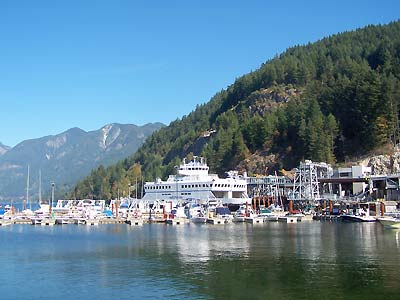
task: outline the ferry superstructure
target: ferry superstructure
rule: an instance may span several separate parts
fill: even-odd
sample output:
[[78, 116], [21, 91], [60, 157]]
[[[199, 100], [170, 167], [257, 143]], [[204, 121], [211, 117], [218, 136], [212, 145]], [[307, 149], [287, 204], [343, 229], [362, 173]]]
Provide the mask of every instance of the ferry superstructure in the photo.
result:
[[187, 164], [184, 160], [177, 169], [177, 175], [169, 175], [169, 177], [165, 182], [158, 178], [155, 182], [146, 182], [144, 186], [145, 194], [143, 199], [153, 203], [156, 201], [168, 201], [186, 203], [193, 203], [206, 204], [210, 202], [219, 202], [225, 205], [239, 205], [247, 203], [251, 203], [251, 199], [247, 196], [247, 185], [246, 178], [240, 175], [235, 171], [228, 172], [228, 178], [220, 178], [215, 174], [209, 174], [209, 168], [203, 158], [194, 157], [194, 159]]

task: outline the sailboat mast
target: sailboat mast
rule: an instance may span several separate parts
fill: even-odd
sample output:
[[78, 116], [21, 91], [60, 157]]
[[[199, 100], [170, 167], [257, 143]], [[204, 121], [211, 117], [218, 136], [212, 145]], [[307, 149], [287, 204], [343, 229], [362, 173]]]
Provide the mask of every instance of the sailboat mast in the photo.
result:
[[31, 210], [31, 206], [29, 200], [29, 185], [30, 169], [30, 165], [28, 165], [27, 174], [27, 180], [26, 195], [26, 200], [29, 205], [29, 206]]
[[41, 195], [41, 170], [39, 170], [39, 204], [43, 203], [42, 202]]

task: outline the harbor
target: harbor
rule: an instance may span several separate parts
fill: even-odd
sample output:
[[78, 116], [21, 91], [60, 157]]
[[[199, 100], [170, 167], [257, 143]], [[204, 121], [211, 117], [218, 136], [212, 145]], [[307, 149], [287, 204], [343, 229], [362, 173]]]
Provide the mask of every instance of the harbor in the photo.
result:
[[170, 175], [167, 181], [158, 180], [144, 183], [145, 195], [140, 199], [127, 197], [107, 201], [90, 199], [78, 200], [54, 200], [54, 190], [50, 203], [41, 203], [37, 209], [27, 209], [25, 203], [23, 211], [16, 211], [15, 206], [7, 204], [0, 208], [0, 227], [15, 224], [28, 224], [46, 226], [75, 224], [93, 226], [105, 224], [120, 224], [124, 223], [135, 226], [151, 223], [178, 225], [190, 223], [218, 225], [232, 223], [238, 224], [243, 223], [257, 224], [277, 221], [289, 223], [295, 223], [308, 221], [380, 222], [386, 226], [396, 227], [400, 225], [399, 192], [399, 175], [377, 176], [371, 175], [371, 168], [358, 166], [334, 170], [329, 164], [309, 161], [301, 162], [299, 168], [295, 169], [290, 176], [261, 176], [251, 177], [228, 171], [226, 178], [221, 178], [214, 174], [209, 174], [209, 169], [203, 158], [194, 157], [190, 162], [183, 161], [177, 170], [177, 175]]

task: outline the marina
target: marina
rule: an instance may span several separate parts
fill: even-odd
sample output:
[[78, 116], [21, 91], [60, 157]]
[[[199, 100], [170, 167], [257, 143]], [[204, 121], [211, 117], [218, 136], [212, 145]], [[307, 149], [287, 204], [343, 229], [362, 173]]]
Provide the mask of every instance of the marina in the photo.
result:
[[[382, 176], [372, 177], [370, 168], [359, 167], [341, 168], [335, 171], [327, 163], [301, 162], [299, 168], [295, 170], [292, 181], [288, 176], [272, 176], [250, 177], [233, 172], [227, 172], [227, 178], [220, 178], [216, 175], [209, 174], [209, 168], [203, 158], [195, 157], [190, 162], [183, 161], [176, 169], [177, 175], [170, 175], [167, 181], [158, 180], [144, 183], [145, 195], [141, 198], [122, 198], [109, 201], [89, 199], [77, 200], [54, 200], [54, 190], [51, 203], [42, 203], [36, 209], [26, 208], [24, 202], [24, 209], [20, 212], [12, 205], [8, 204], [0, 209], [0, 225], [27, 224], [46, 226], [75, 224], [94, 226], [98, 225], [126, 223], [130, 225], [140, 225], [148, 223], [164, 223], [172, 225], [181, 225], [189, 223], [218, 225], [232, 223], [238, 224], [243, 223], [258, 224], [269, 222], [295, 223], [309, 221], [379, 222], [390, 228], [398, 227], [399, 203], [390, 199], [397, 196], [399, 185], [394, 176], [385, 176], [387, 185], [383, 185]], [[376, 198], [381, 192], [378, 186], [387, 188], [383, 199]]]

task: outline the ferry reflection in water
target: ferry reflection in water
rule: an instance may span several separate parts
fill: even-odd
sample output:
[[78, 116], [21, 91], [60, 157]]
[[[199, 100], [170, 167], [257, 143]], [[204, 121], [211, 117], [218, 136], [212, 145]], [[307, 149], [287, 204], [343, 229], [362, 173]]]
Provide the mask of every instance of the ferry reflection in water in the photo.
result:
[[[191, 263], [206, 262], [220, 256], [226, 259], [237, 257], [247, 257], [250, 250], [250, 246], [247, 239], [247, 232], [246, 230], [238, 232], [234, 224], [216, 225], [218, 226], [199, 225], [191, 224], [188, 226], [176, 227], [176, 249], [179, 254], [179, 259], [184, 263]], [[196, 231], [196, 234], [193, 234], [193, 226]]]

